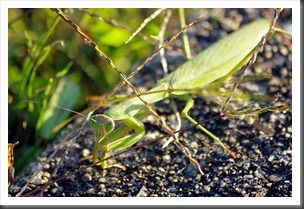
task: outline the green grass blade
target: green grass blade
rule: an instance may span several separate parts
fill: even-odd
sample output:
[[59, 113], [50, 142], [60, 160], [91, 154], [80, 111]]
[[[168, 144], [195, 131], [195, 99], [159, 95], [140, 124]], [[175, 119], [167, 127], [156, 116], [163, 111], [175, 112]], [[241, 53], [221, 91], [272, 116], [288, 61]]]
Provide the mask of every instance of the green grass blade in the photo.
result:
[[27, 84], [30, 78], [34, 64], [35, 63], [37, 58], [43, 49], [46, 43], [50, 36], [54, 31], [60, 20], [60, 17], [56, 16], [49, 29], [46, 33], [41, 36], [37, 43], [38, 44], [35, 44], [31, 50], [33, 53], [33, 57], [27, 57], [22, 68], [23, 76], [24, 74], [19, 90], [19, 95], [22, 95]]
[[[51, 47], [49, 46], [45, 47], [44, 47], [41, 53], [37, 58], [37, 62], [35, 63], [33, 67], [32, 72], [30, 75], [28, 87], [27, 91], [28, 97], [28, 98], [32, 98], [33, 97], [34, 81], [34, 80], [36, 76], [37, 71], [40, 66], [45, 60], [50, 53], [51, 51]], [[29, 107], [28, 105], [29, 112], [33, 112], [34, 110], [34, 104], [33, 102], [29, 102]]]

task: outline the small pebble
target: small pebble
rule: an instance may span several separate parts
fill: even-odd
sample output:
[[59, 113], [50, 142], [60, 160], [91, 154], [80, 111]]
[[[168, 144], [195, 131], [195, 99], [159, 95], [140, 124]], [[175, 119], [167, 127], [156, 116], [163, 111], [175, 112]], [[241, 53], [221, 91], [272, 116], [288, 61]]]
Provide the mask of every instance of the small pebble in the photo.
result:
[[87, 190], [87, 194], [94, 195], [95, 193], [95, 189], [93, 188], [91, 188]]
[[198, 143], [196, 141], [192, 141], [190, 144], [190, 148], [194, 150], [194, 152], [198, 152], [197, 151], [199, 147]]
[[161, 173], [165, 173], [166, 171], [163, 167], [159, 167], [158, 169]]
[[205, 186], [204, 184], [203, 189], [205, 192], [210, 192], [210, 187], [206, 185]]
[[272, 49], [273, 53], [277, 53], [278, 51], [278, 47], [277, 46], [273, 46]]
[[268, 159], [269, 162], [272, 162], [275, 157], [274, 155], [271, 155]]
[[115, 191], [117, 195], [121, 195], [122, 194], [122, 190], [120, 189], [116, 189], [116, 191]]
[[90, 150], [85, 148], [85, 149], [82, 150], [82, 156], [84, 157], [88, 157], [90, 154]]
[[244, 175], [244, 179], [252, 179], [253, 177], [253, 175]]
[[272, 56], [273, 54], [270, 50], [269, 52], [265, 52], [265, 57], [266, 59], [270, 59]]
[[277, 182], [281, 180], [282, 177], [280, 177], [276, 175], [270, 175], [268, 178], [269, 180], [273, 182]]
[[266, 184], [269, 189], [272, 185], [272, 183], [268, 183]]
[[237, 141], [235, 137], [231, 136], [229, 137], [229, 141], [231, 144], [235, 144]]
[[148, 189], [144, 186], [142, 186], [142, 187], [136, 196], [139, 197], [147, 197], [148, 195], [147, 191], [148, 193]]
[[90, 174], [86, 173], [82, 178], [83, 181], [87, 182], [88, 181], [92, 181], [92, 176]]
[[48, 169], [50, 168], [50, 164], [47, 163], [43, 165], [43, 169], [47, 170]]
[[222, 181], [220, 185], [221, 188], [222, 186], [222, 188], [226, 186], [226, 182]]
[[101, 183], [105, 183], [106, 181], [107, 180], [103, 177], [102, 177], [97, 180]]
[[56, 194], [58, 190], [57, 186], [55, 189], [54, 187], [51, 191], [51, 193], [55, 194], [55, 192]]
[[115, 184], [116, 183], [120, 180], [116, 177], [111, 177], [110, 179], [111, 183]]
[[284, 56], [288, 55], [288, 48], [283, 46], [280, 46], [279, 49], [280, 53]]
[[171, 161], [171, 156], [169, 155], [164, 155], [162, 158], [165, 163], [170, 163]]
[[259, 178], [263, 177], [263, 176], [257, 169], [254, 173], [254, 177], [255, 176]]

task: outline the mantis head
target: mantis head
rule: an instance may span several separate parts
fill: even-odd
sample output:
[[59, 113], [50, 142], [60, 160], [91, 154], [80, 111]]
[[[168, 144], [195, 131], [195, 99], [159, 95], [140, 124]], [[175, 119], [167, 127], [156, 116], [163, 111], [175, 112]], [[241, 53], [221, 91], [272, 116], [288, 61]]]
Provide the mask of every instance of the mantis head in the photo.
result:
[[103, 114], [99, 114], [93, 115], [89, 114], [89, 115], [87, 118], [91, 127], [92, 127], [93, 131], [98, 142], [102, 141], [105, 137], [111, 133], [115, 128], [115, 124], [113, 119]]

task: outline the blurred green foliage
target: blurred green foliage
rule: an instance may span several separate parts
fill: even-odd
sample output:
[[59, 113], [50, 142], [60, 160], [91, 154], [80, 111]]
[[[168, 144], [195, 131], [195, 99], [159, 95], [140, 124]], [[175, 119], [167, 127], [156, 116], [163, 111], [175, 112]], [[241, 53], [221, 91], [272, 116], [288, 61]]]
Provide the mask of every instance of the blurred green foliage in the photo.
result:
[[[50, 140], [56, 136], [52, 131], [54, 127], [69, 116], [68, 112], [56, 108], [56, 106], [79, 110], [84, 107], [86, 95], [100, 95], [112, 88], [121, 78], [105, 63], [101, 60], [93, 49], [86, 45], [76, 32], [55, 13], [48, 9], [9, 9], [8, 21], [9, 57], [9, 142], [20, 141], [16, 151], [16, 171], [19, 172]], [[146, 17], [153, 13], [154, 9], [89, 9], [104, 19], [115, 20], [130, 30], [112, 26], [100, 19], [88, 14], [84, 10], [72, 9], [65, 9], [66, 14], [86, 32], [113, 61], [120, 70], [126, 73], [140, 63], [157, 45], [137, 37], [126, 46], [125, 42], [138, 27]], [[144, 28], [143, 32], [149, 36], [158, 34], [161, 23], [161, 18], [156, 18]]]

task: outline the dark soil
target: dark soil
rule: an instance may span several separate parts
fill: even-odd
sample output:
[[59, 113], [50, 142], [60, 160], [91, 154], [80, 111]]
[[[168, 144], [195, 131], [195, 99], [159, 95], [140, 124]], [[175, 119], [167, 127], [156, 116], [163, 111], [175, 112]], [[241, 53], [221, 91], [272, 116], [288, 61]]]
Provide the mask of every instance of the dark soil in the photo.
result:
[[[229, 157], [216, 143], [194, 128], [181, 133], [179, 137], [182, 143], [190, 149], [194, 156], [200, 163], [205, 173], [203, 176], [177, 148], [172, 142], [165, 148], [161, 148], [167, 139], [138, 149], [116, 157], [111, 163], [118, 163], [126, 167], [125, 171], [116, 167], [112, 167], [103, 172], [99, 166], [92, 166], [81, 170], [74, 175], [50, 185], [43, 192], [35, 192], [32, 196], [126, 196], [260, 196], [275, 196], [280, 197], [292, 195], [292, 143], [291, 110], [284, 112], [268, 112], [261, 114], [257, 120], [259, 124], [273, 131], [266, 134], [260, 129], [253, 125], [253, 117], [213, 120], [203, 125], [216, 135], [236, 153], [236, 160]], [[83, 159], [90, 155], [94, 140], [93, 132], [87, 125], [77, 131], [76, 136], [66, 138], [81, 119], [74, 123], [70, 124], [45, 151], [27, 168], [17, 177], [9, 190], [9, 196], [24, 195], [48, 182], [63, 176], [78, 169], [82, 165], [89, 165], [90, 161]], [[271, 77], [242, 83], [240, 87], [245, 93], [278, 96], [277, 101], [259, 103], [260, 107], [275, 105], [291, 104], [291, 45], [279, 35], [275, 35], [267, 44], [264, 50], [259, 56], [253, 68], [248, 71], [249, 76], [271, 72]], [[208, 18], [189, 30], [193, 53], [197, 53], [231, 31], [229, 27], [213, 19]], [[222, 108], [212, 102], [209, 97], [195, 97], [195, 106], [189, 114], [199, 121], [216, 116]], [[158, 57], [148, 65], [133, 81], [136, 85], [140, 85], [146, 88], [153, 86], [155, 81], [163, 76]], [[214, 14], [225, 17], [231, 21], [245, 23], [260, 16], [264, 16], [263, 10], [214, 10]], [[172, 99], [158, 103], [155, 107], [160, 115], [165, 118], [169, 125], [174, 127], [176, 119], [172, 106]], [[160, 136], [164, 133], [154, 118], [151, 116], [144, 120], [147, 134], [141, 142]], [[183, 56], [181, 52], [168, 51], [167, 56], [170, 71], [174, 69], [183, 62]], [[291, 11], [285, 11], [278, 23], [283, 27], [291, 27]], [[183, 109], [184, 103], [175, 99], [179, 111]], [[244, 106], [238, 101], [234, 101], [234, 105], [240, 107]], [[51, 174], [58, 167], [58, 173], [51, 178]], [[189, 125], [186, 121], [182, 120], [183, 126]], [[57, 165], [62, 157], [61, 166]], [[25, 190], [18, 194], [23, 186]], [[241, 103], [247, 104], [248, 100]], [[176, 44], [182, 44], [178, 40]]]

